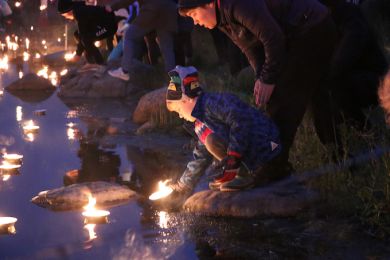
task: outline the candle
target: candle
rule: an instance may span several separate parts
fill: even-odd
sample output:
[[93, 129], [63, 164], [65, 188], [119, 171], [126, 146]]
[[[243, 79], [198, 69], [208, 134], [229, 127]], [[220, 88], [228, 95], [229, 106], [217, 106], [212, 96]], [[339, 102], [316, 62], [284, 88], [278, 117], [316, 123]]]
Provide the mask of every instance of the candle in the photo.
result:
[[0, 233], [3, 234], [15, 234], [16, 232], [16, 228], [15, 230], [14, 224], [16, 223], [17, 219], [18, 218], [10, 217], [0, 217]]
[[37, 132], [39, 130], [39, 126], [35, 125], [33, 121], [31, 120], [23, 126], [23, 128], [26, 133], [30, 133]]
[[166, 184], [170, 181], [168, 180], [164, 180], [166, 181], [159, 181], [158, 186], [158, 190], [149, 196], [149, 199], [152, 200], [158, 200], [165, 197], [169, 196], [173, 191], [173, 189]]
[[93, 195], [89, 194], [88, 195], [89, 200], [88, 205], [84, 206], [85, 211], [81, 213], [84, 217], [84, 223], [87, 224], [103, 224], [108, 223], [108, 217], [110, 214], [110, 212], [105, 210], [100, 210], [95, 208], [96, 203], [96, 199], [91, 196]]
[[16, 154], [7, 154], [7, 153], [3, 155], [3, 159], [8, 163], [12, 165], [12, 164], [16, 165], [21, 163], [23, 156], [24, 155]]

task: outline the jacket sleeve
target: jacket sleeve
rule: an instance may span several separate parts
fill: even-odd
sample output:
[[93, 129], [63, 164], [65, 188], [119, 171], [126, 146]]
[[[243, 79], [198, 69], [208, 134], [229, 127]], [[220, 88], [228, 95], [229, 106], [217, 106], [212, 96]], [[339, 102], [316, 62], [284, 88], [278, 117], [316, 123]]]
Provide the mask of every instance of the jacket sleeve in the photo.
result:
[[207, 112], [209, 116], [213, 117], [222, 123], [225, 124], [229, 131], [228, 149], [227, 154], [230, 155], [235, 155], [242, 156], [247, 149], [251, 138], [249, 133], [252, 126], [252, 121], [251, 114], [247, 113], [248, 105], [241, 101], [238, 97], [228, 94], [223, 95], [217, 95], [209, 99], [207, 106]]
[[199, 140], [193, 151], [193, 159], [187, 163], [187, 166], [185, 170], [180, 179], [180, 183], [181, 182], [191, 187], [195, 187], [200, 178], [203, 174], [209, 165], [210, 165], [212, 157], [211, 156], [208, 152], [204, 144], [202, 144]]
[[271, 84], [275, 83], [277, 77], [281, 69], [282, 61], [286, 50], [285, 36], [277, 22], [271, 14], [264, 0], [251, 1], [249, 0], [240, 0], [240, 2], [232, 7], [232, 11], [233, 19], [235, 20], [253, 34], [258, 41], [260, 41], [264, 49], [264, 62], [259, 59], [259, 55], [255, 53], [262, 50], [255, 43], [243, 49], [242, 50], [247, 57], [258, 78], [265, 83]]

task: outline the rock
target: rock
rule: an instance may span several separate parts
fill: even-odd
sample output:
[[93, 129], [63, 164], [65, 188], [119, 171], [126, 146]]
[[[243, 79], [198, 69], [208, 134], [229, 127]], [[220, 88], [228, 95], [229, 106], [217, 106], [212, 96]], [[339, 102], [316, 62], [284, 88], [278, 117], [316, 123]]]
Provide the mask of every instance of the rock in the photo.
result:
[[136, 196], [135, 192], [124, 186], [113, 183], [99, 181], [97, 182], [89, 182], [76, 184], [47, 191], [40, 192], [37, 196], [33, 197], [31, 201], [35, 204], [41, 207], [47, 208], [51, 210], [58, 211], [77, 210], [82, 209], [82, 207], [88, 204], [89, 195], [92, 195], [96, 200], [96, 207], [110, 207], [120, 205], [127, 202], [132, 198]]
[[211, 216], [253, 217], [258, 216], [275, 216], [282, 217], [293, 216], [319, 199], [318, 194], [308, 189], [292, 176], [289, 180], [271, 184], [267, 186], [239, 192], [223, 192], [208, 190], [197, 192], [187, 199], [183, 206], [186, 211], [194, 213], [198, 213]]
[[56, 51], [58, 52], [51, 53], [46, 55], [42, 57], [42, 61], [44, 65], [45, 64], [51, 67], [61, 67], [66, 65], [67, 63], [64, 57], [66, 53], [66, 51]]
[[62, 79], [62, 83], [58, 95], [62, 97], [66, 97], [73, 98], [77, 97], [92, 98], [123, 98], [127, 96], [127, 89], [126, 82], [112, 77], [106, 74], [102, 74], [102, 72], [90, 71], [91, 72], [79, 73], [74, 73]]
[[33, 91], [40, 90], [54, 90], [57, 88], [56, 87], [52, 85], [50, 81], [44, 78], [40, 77], [35, 74], [31, 73], [29, 73], [22, 78], [12, 83], [6, 87], [6, 90], [10, 91], [29, 90], [35, 90]]
[[178, 118], [174, 113], [168, 111], [166, 107], [165, 94], [166, 96], [166, 86], [155, 90], [142, 96], [133, 114], [133, 121], [136, 123], [141, 125], [137, 131], [137, 134], [142, 134], [155, 128], [161, 126], [167, 125], [172, 122]]

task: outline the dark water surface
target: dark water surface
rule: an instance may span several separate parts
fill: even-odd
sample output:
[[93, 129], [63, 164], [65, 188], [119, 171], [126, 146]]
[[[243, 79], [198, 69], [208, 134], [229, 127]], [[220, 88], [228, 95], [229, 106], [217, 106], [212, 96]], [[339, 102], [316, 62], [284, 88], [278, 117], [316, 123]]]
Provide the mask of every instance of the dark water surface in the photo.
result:
[[[121, 165], [110, 173], [114, 177], [127, 171], [131, 165], [128, 159], [128, 148], [123, 144], [104, 143], [102, 134], [98, 134], [103, 125], [102, 121], [123, 122], [130, 118], [129, 107], [123, 104], [118, 106], [116, 101], [106, 101], [101, 103], [93, 102], [88, 106], [76, 105], [70, 109], [54, 94], [48, 99], [38, 103], [26, 103], [4, 91], [4, 95], [0, 97], [0, 149], [5, 149], [9, 153], [18, 153], [24, 156], [23, 163], [19, 174], [5, 181], [0, 177], [0, 216], [10, 216], [18, 218], [15, 235], [0, 235], [0, 259], [35, 259], [58, 258], [85, 259], [137, 259], [141, 258], [154, 259], [168, 258], [185, 259], [196, 259], [193, 243], [187, 241], [184, 231], [175, 228], [175, 221], [169, 213], [151, 210], [135, 201], [110, 209], [109, 223], [97, 225], [94, 229], [97, 238], [91, 240], [88, 231], [84, 227], [82, 212], [53, 212], [30, 203], [31, 198], [44, 190], [62, 187], [64, 175], [68, 170], [95, 167], [96, 160], [80, 160], [81, 141], [69, 137], [67, 124], [71, 122], [76, 124], [85, 141], [84, 146], [88, 146], [97, 140], [98, 145], [90, 149], [97, 149], [109, 159], [119, 159]], [[34, 140], [28, 139], [23, 132], [22, 122], [33, 119], [40, 127], [39, 132], [34, 136]], [[1, 74], [2, 88], [15, 78], [15, 72]], [[36, 116], [34, 110], [47, 109], [46, 116]], [[109, 111], [110, 117], [104, 118], [105, 111]], [[16, 111], [21, 109], [22, 113], [18, 117]]]

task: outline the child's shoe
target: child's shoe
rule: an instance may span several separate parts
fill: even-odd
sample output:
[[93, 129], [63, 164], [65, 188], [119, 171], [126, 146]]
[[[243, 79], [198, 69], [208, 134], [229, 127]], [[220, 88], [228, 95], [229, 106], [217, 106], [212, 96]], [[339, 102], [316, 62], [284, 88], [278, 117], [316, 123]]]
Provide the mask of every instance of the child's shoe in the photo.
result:
[[231, 181], [236, 177], [237, 171], [235, 170], [225, 170], [221, 176], [215, 178], [214, 181], [210, 182], [209, 183], [209, 188], [212, 190], [216, 190], [214, 191], [220, 190], [220, 186], [224, 183]]
[[254, 186], [255, 182], [253, 177], [245, 170], [241, 169], [237, 175], [231, 180], [223, 183], [220, 185], [219, 189], [224, 192], [231, 191], [238, 191], [252, 188]]

